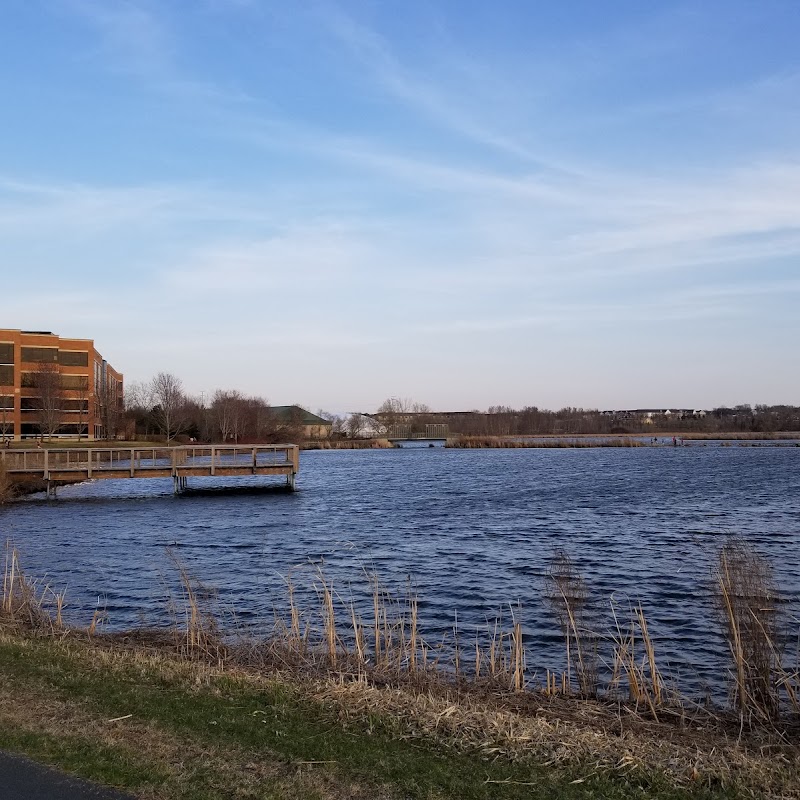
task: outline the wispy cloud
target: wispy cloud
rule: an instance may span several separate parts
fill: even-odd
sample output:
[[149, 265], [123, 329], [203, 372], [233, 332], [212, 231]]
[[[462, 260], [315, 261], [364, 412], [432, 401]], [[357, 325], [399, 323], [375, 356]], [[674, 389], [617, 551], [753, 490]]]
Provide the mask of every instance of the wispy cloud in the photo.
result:
[[100, 0], [63, 0], [65, 9], [87, 26], [95, 35], [95, 45], [88, 47], [84, 56], [100, 62], [110, 71], [139, 80], [152, 90], [185, 100], [231, 104], [250, 104], [253, 100], [252, 96], [237, 86], [187, 74], [179, 65], [180, 60], [181, 38], [170, 24], [163, 6], [142, 0], [121, 0], [111, 3]]

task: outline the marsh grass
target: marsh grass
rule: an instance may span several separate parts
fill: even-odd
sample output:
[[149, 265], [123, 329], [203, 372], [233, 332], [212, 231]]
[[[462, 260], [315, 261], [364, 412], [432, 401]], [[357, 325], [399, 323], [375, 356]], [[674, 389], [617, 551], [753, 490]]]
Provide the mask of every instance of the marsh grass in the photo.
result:
[[567, 449], [610, 448], [623, 448], [646, 447], [651, 446], [649, 442], [633, 437], [621, 437], [573, 436], [566, 435], [549, 438], [515, 438], [495, 436], [461, 436], [448, 439], [447, 448], [466, 449], [476, 449], [481, 448], [494, 449]]
[[[176, 645], [179, 652], [187, 658], [213, 660], [222, 664], [226, 656], [226, 649], [214, 609], [209, 600], [216, 597], [216, 592], [199, 581], [178, 558], [169, 547], [166, 554], [178, 573], [182, 594], [181, 602], [177, 604], [172, 600], [174, 610], [183, 620], [183, 625], [175, 623], [174, 630]], [[95, 626], [94, 615], [89, 629]]]
[[[320, 565], [314, 568], [308, 585], [298, 592], [297, 575], [291, 572], [285, 577], [287, 608], [275, 612], [272, 626], [259, 635], [223, 625], [217, 592], [197, 579], [171, 550], [167, 554], [178, 576], [179, 593], [171, 598], [173, 650], [178, 657], [220, 666], [235, 665], [258, 669], [288, 669], [310, 674], [334, 674], [364, 683], [395, 683], [419, 687], [456, 685], [467, 691], [512, 693], [552, 698], [562, 696], [624, 704], [633, 713], [657, 720], [663, 716], [684, 717], [693, 704], [685, 699], [677, 686], [666, 686], [644, 608], [635, 602], [623, 606], [612, 597], [607, 631], [587, 583], [567, 554], [555, 552], [543, 586], [543, 595], [564, 641], [564, 667], [532, 674], [525, 635], [524, 609], [518, 604], [472, 632], [461, 627], [456, 613], [451, 630], [431, 640], [420, 624], [419, 597], [410, 582], [395, 589], [385, 586], [375, 573], [363, 572], [366, 588], [360, 595], [340, 594]], [[785, 668], [778, 619], [779, 604], [768, 563], [734, 539], [721, 548], [715, 582], [720, 617], [731, 655], [732, 707], [752, 723], [775, 725], [781, 709], [798, 714], [798, 670]], [[23, 570], [17, 550], [7, 543], [0, 613], [5, 621], [45, 634], [65, 633], [63, 614], [65, 595], [44, 582], [30, 579]], [[84, 633], [97, 638], [106, 612], [96, 611]], [[152, 640], [162, 642], [164, 634], [156, 634]]]
[[770, 564], [742, 540], [733, 539], [720, 550], [715, 578], [716, 597], [731, 658], [733, 701], [743, 719], [774, 720], [778, 715], [781, 701], [782, 689], [795, 709], [797, 708], [796, 679], [784, 669], [779, 626], [780, 600]]
[[[33, 698], [55, 681], [84, 708], [97, 706], [103, 725], [133, 709], [138, 720], [154, 720], [160, 728], [128, 739], [135, 751], [141, 737], [173, 732], [176, 753], [185, 751], [188, 732], [200, 760], [212, 755], [218, 768], [230, 762], [230, 786], [238, 786], [256, 758], [294, 759], [369, 781], [376, 777], [399, 788], [398, 797], [549, 797], [739, 796], [736, 781], [752, 788], [743, 796], [800, 797], [800, 753], [787, 744], [792, 722], [777, 732], [775, 713], [751, 713], [750, 739], [742, 741], [740, 724], [721, 709], [696, 708], [665, 687], [643, 606], [611, 602], [612, 629], [601, 637], [592, 631], [600, 623], [587, 582], [565, 554], [555, 553], [544, 587], [554, 622], [564, 638], [566, 670], [549, 670], [539, 678], [529, 672], [522, 608], [518, 604], [471, 634], [454, 621], [451, 632], [430, 642], [419, 622], [419, 597], [410, 582], [391, 590], [373, 573], [364, 573], [365, 591], [356, 598], [339, 590], [319, 566], [310, 571], [310, 590], [291, 572], [285, 579], [288, 608], [275, 616], [272, 629], [260, 637], [223, 628], [217, 593], [199, 581], [173, 553], [169, 554], [181, 589], [173, 598], [174, 632], [98, 633], [98, 611], [86, 630], [62, 628], [63, 597], [24, 575], [17, 551], [7, 545], [0, 613], [12, 626], [0, 626], [0, 672], [30, 685]], [[768, 625], [745, 625], [775, 598], [763, 570], [754, 592], [740, 550], [720, 550], [720, 575], [727, 597], [755, 598], [734, 620], [748, 702], [757, 697], [761, 707], [793, 696], [797, 675], [784, 672], [776, 659], [775, 630], [757, 646], [743, 643]], [[9, 629], [35, 633], [31, 641], [42, 663], [10, 656]], [[609, 643], [613, 654], [607, 670], [597, 662], [597, 642]], [[270, 748], [262, 757], [223, 748]], [[187, 776], [179, 772], [169, 787], [173, 798]], [[159, 755], [154, 761], [172, 775], [177, 766]], [[769, 679], [764, 681], [762, 648], [768, 647]], [[346, 780], [335, 793], [318, 796], [349, 797]], [[48, 640], [66, 649], [63, 656], [45, 648]], [[366, 787], [359, 796], [383, 796]], [[530, 795], [527, 785], [541, 787]]]
[[568, 691], [572, 681], [572, 674], [574, 670], [580, 694], [584, 697], [593, 697], [597, 695], [598, 675], [597, 638], [586, 619], [589, 594], [586, 582], [575, 568], [570, 558], [560, 550], [555, 555], [546, 580], [546, 596], [558, 622], [565, 640], [567, 671], [565, 687]]
[[48, 583], [41, 579], [33, 579], [26, 575], [20, 563], [19, 552], [7, 541], [5, 551], [2, 591], [0, 599], [0, 617], [7, 623], [23, 625], [33, 631], [54, 633], [63, 630], [63, 611], [65, 600], [65, 591], [57, 592]]

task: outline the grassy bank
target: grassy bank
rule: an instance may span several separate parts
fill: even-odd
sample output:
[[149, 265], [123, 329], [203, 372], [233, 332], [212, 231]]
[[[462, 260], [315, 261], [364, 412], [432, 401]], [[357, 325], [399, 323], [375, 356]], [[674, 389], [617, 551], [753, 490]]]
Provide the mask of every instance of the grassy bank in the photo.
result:
[[303, 680], [286, 670], [261, 673], [179, 658], [161, 645], [124, 639], [93, 641], [83, 635], [40, 639], [8, 628], [0, 634], [0, 672], [5, 690], [0, 700], [0, 747], [22, 753], [89, 778], [152, 798], [544, 798], [671, 798], [798, 797], [797, 775], [787, 747], [768, 760], [712, 731], [683, 730], [610, 713], [602, 707], [567, 708], [559, 701], [527, 707], [462, 694], [455, 688], [400, 689], [320, 674]]
[[25, 575], [15, 550], [7, 550], [0, 609], [0, 746], [151, 798], [575, 798], [800, 797], [800, 749], [797, 743], [797, 672], [785, 669], [775, 640], [777, 602], [766, 563], [735, 541], [722, 550], [715, 578], [721, 615], [731, 644], [734, 706], [729, 710], [711, 709], [684, 702], [663, 682], [642, 608], [634, 608], [631, 622], [618, 621], [613, 674], [602, 691], [592, 661], [592, 639], [581, 621], [585, 584], [568, 561], [555, 562], [548, 587], [566, 640], [568, 670], [536, 684], [525, 668], [525, 648], [519, 622], [490, 631], [488, 639], [447, 649], [428, 646], [417, 624], [417, 597], [391, 598], [374, 578], [374, 619], [363, 622], [352, 605], [343, 604], [321, 572], [316, 573], [319, 609], [300, 609], [288, 579], [289, 613], [266, 638], [224, 633], [205, 603], [209, 595], [176, 559], [184, 596], [173, 600], [176, 623], [172, 629], [102, 636], [97, 612], [86, 629], [64, 628], [64, 594]]

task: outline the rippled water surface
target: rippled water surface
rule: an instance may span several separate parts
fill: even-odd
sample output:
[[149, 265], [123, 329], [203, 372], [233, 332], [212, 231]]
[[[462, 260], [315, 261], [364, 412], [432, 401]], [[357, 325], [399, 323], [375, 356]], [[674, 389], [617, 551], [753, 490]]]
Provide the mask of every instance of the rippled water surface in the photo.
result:
[[[170, 545], [196, 576], [218, 591], [222, 607], [235, 611], [239, 620], [266, 620], [286, 602], [283, 578], [292, 565], [321, 564], [344, 600], [368, 595], [366, 572], [376, 571], [385, 585], [403, 588], [410, 580], [419, 592], [422, 629], [432, 641], [451, 630], [456, 609], [461, 629], [468, 632], [519, 600], [532, 668], [561, 668], [563, 657], [558, 626], [542, 600], [545, 574], [558, 548], [569, 554], [590, 585], [600, 629], [610, 627], [609, 600], [613, 595], [626, 610], [630, 601], [643, 603], [663, 666], [685, 686], [696, 692], [720, 676], [724, 653], [708, 591], [717, 549], [728, 534], [740, 534], [772, 560], [785, 600], [786, 617], [797, 632], [800, 605], [800, 448], [669, 447], [612, 449], [318, 451], [302, 453], [299, 491], [294, 494], [225, 494], [173, 497], [171, 480], [98, 481], [60, 490], [57, 503], [34, 498], [0, 510], [0, 535], [14, 539], [30, 574], [46, 575], [55, 588], [66, 586], [71, 619], [85, 623], [99, 603], [115, 628], [168, 621], [165, 597], [175, 585], [175, 574], [164, 549]], [[311, 586], [313, 568], [298, 571], [299, 585]], [[219, 479], [191, 479], [191, 486], [221, 486]], [[261, 486], [266, 479], [247, 480]]]

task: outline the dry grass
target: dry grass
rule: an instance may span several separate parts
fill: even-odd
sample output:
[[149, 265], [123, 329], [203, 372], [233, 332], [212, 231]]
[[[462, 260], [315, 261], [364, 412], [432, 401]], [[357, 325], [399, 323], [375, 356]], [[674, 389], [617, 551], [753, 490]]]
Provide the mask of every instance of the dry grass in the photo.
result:
[[55, 592], [45, 581], [29, 578], [23, 571], [17, 550], [7, 541], [5, 552], [2, 592], [0, 599], [0, 619], [7, 623], [22, 625], [34, 631], [54, 633], [63, 630], [63, 610], [65, 599], [65, 592]]
[[[177, 648], [182, 655], [192, 659], [215, 660], [220, 664], [225, 660], [226, 651], [213, 610], [200, 598], [204, 597], [213, 597], [215, 593], [199, 582], [188, 570], [172, 551], [168, 550], [168, 557], [178, 571], [182, 590], [182, 606], [176, 613], [183, 618], [183, 626], [176, 624], [174, 628]], [[94, 627], [95, 617], [90, 627]]]
[[[566, 681], [562, 680], [562, 691], [569, 691], [574, 670], [581, 696], [589, 698], [596, 696], [598, 683], [597, 646], [597, 639], [586, 619], [587, 605], [589, 594], [586, 582], [577, 571], [568, 556], [562, 552], [557, 552], [547, 577], [547, 597], [554, 611], [565, 640], [567, 670]], [[550, 690], [548, 677], [548, 692]]]
[[779, 798], [800, 797], [800, 755], [797, 749], [776, 738], [746, 741], [729, 736], [729, 730], [711, 717], [684, 719], [684, 724], [645, 719], [624, 707], [614, 707], [594, 701], [579, 701], [561, 696], [549, 698], [513, 695], [468, 693], [447, 688], [416, 690], [407, 686], [375, 685], [367, 682], [320, 679], [310, 688], [315, 697], [335, 704], [346, 718], [361, 718], [379, 713], [395, 719], [397, 736], [410, 738], [424, 735], [458, 751], [521, 762], [534, 761], [561, 769], [583, 767], [586, 775], [666, 773], [674, 786], [734, 786], [753, 795]]
[[574, 436], [564, 435], [551, 438], [515, 438], [495, 436], [464, 436], [448, 439], [447, 448], [474, 449], [478, 448], [497, 449], [539, 449], [567, 449], [649, 447], [649, 443], [634, 437], [626, 437]]
[[301, 449], [308, 450], [349, 450], [372, 449], [391, 449], [393, 445], [388, 439], [382, 438], [366, 438], [362, 439], [338, 439], [310, 440], [301, 445]]
[[760, 722], [773, 720], [778, 716], [783, 696], [787, 698], [794, 710], [798, 711], [797, 692], [797, 673], [791, 674], [784, 669], [779, 628], [779, 599], [770, 564], [741, 540], [732, 540], [721, 549], [715, 579], [718, 604], [731, 657], [733, 681], [733, 701], [743, 719], [750, 723], [754, 719]]
[[[142, 653], [145, 647], [153, 658], [175, 657], [190, 670], [242, 672], [252, 677], [278, 674], [321, 702], [334, 704], [343, 718], [380, 714], [394, 722], [399, 737], [423, 736], [444, 742], [449, 748], [518, 760], [535, 759], [559, 766], [591, 763], [597, 774], [658, 770], [669, 774], [676, 785], [692, 785], [699, 781], [763, 788], [769, 797], [800, 797], [798, 748], [786, 745], [797, 725], [798, 675], [785, 669], [780, 658], [776, 595], [767, 563], [735, 540], [721, 549], [716, 580], [721, 615], [732, 653], [735, 717], [720, 709], [698, 709], [666, 689], [643, 607], [634, 604], [624, 612], [612, 601], [613, 628], [608, 636], [613, 654], [608, 676], [598, 674], [597, 636], [592, 630], [588, 585], [567, 557], [557, 553], [547, 579], [548, 597], [565, 641], [567, 672], [547, 672], [537, 683], [528, 670], [521, 608], [476, 632], [473, 644], [455, 624], [451, 635], [430, 643], [419, 626], [418, 598], [410, 585], [393, 594], [373, 575], [368, 576], [371, 598], [369, 613], [363, 619], [353, 600], [343, 600], [320, 569], [312, 577], [318, 605], [302, 608], [292, 574], [287, 577], [288, 613], [276, 616], [274, 629], [264, 638], [226, 636], [216, 623], [213, 596], [173, 557], [183, 591], [176, 603], [174, 635], [97, 636], [93, 620], [88, 637], [112, 652]], [[8, 545], [0, 610], [4, 620], [41, 633], [76, 636], [64, 631], [60, 616], [64, 597], [24, 575], [17, 552]], [[777, 725], [781, 707], [786, 709], [779, 729]]]
[[[338, 671], [311, 673], [304, 669], [256, 670], [231, 663], [224, 666], [182, 659], [170, 648], [123, 646], [117, 636], [86, 643], [74, 637], [63, 644], [102, 672], [107, 670], [112, 684], [116, 673], [128, 674], [133, 668], [139, 683], [146, 684], [148, 675], [157, 675], [173, 696], [179, 686], [188, 686], [193, 694], [213, 690], [220, 680], [248, 686], [255, 693], [281, 685], [290, 694], [319, 704], [353, 736], [365, 726], [368, 737], [380, 720], [397, 741], [433, 742], [444, 750], [474, 755], [495, 763], [502, 759], [515, 764], [538, 764], [584, 777], [630, 776], [634, 783], [662, 774], [675, 788], [728, 787], [743, 797], [800, 798], [800, 752], [796, 746], [763, 730], [740, 737], [723, 721], [703, 713], [658, 721], [640, 716], [628, 707], [596, 701], [494, 689], [478, 691], [465, 685], [370, 680]], [[221, 778], [236, 774], [248, 763], [264, 763], [258, 777], [278, 776], [275, 763], [231, 748], [207, 747], [180, 736], [180, 740], [135, 719], [116, 726], [87, 717], [86, 712], [38, 692], [26, 697], [11, 685], [13, 703], [0, 703], [0, 720], [16, 713], [16, 723], [23, 726], [76, 727], [90, 737], [135, 751], [145, 747], [146, 756], [171, 774], [168, 789], [185, 780], [198, 758], [208, 758]], [[41, 709], [41, 714], [17, 713], [30, 705]], [[185, 743], [183, 755], [176, 745]]]

